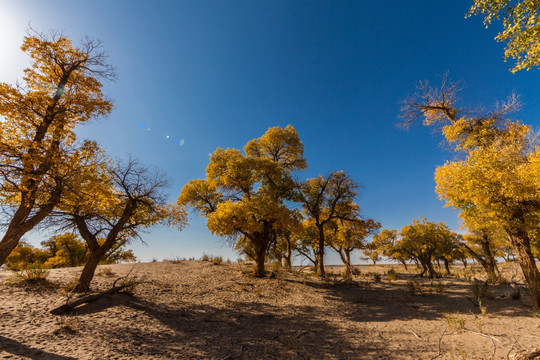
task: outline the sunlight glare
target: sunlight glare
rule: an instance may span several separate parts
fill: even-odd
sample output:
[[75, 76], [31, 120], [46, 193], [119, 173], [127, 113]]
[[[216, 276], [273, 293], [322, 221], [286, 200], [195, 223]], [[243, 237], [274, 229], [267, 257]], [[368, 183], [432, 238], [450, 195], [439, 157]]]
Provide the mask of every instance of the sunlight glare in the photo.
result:
[[9, 54], [9, 56], [0, 56], [0, 77], [4, 82], [13, 83], [22, 76], [22, 70], [28, 66], [29, 60], [20, 49], [23, 37], [26, 35], [25, 30], [25, 26], [26, 22], [16, 16], [16, 12], [10, 3], [4, 2], [0, 4], [0, 54]]

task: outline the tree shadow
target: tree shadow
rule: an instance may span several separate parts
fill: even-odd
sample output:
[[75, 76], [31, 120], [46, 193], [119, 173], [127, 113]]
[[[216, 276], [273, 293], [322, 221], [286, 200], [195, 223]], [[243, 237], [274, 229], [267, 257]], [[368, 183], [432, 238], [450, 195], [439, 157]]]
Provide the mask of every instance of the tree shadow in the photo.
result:
[[78, 360], [73, 357], [60, 355], [52, 353], [39, 349], [37, 349], [21, 343], [17, 341], [0, 335], [0, 351], [5, 351], [13, 355], [31, 359], [36, 360], [44, 359], [53, 360]]
[[[295, 283], [303, 284], [319, 290], [324, 289], [326, 299], [344, 303], [344, 309], [349, 309], [348, 315], [350, 320], [364, 322], [383, 322], [395, 320], [434, 320], [443, 318], [445, 313], [482, 313], [472, 292], [472, 284], [452, 278], [431, 279], [418, 277], [413, 274], [399, 274], [401, 281], [397, 282], [386, 281], [379, 283], [371, 281], [322, 281], [318, 279], [307, 279], [303, 277], [295, 277], [283, 280]], [[521, 316], [530, 316], [530, 310], [520, 302], [501, 295], [505, 289], [511, 290], [509, 286], [501, 285], [491, 285], [490, 289], [498, 294], [497, 298], [484, 299], [483, 304], [487, 306], [490, 314], [510, 317]], [[415, 290], [410, 288], [416, 286]]]
[[[116, 294], [77, 308], [70, 315], [85, 315], [99, 312], [111, 307], [125, 306], [134, 310], [154, 324], [145, 328], [134, 326], [129, 322], [115, 319], [116, 323], [100, 329], [112, 343], [134, 344], [121, 350], [126, 355], [134, 357], [140, 356], [172, 358], [266, 359], [299, 359], [358, 358], [358, 353], [367, 354], [381, 354], [381, 349], [370, 344], [361, 344], [350, 342], [351, 338], [340, 329], [324, 319], [315, 306], [298, 306], [284, 313], [283, 309], [267, 304], [243, 302], [227, 302], [226, 308], [203, 305], [189, 305], [185, 307], [175, 307], [165, 306], [124, 294]], [[160, 325], [155, 327], [155, 321]]]

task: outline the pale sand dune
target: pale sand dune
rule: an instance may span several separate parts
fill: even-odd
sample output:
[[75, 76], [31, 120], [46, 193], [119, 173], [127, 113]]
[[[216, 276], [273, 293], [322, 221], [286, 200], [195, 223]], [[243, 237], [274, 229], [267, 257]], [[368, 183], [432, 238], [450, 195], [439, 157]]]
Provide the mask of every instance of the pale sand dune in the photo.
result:
[[[210, 262], [182, 261], [129, 265], [112, 265], [113, 274], [96, 276], [93, 285], [94, 290], [105, 290], [118, 277], [126, 274], [133, 268], [132, 275], [140, 281], [133, 294], [116, 294], [77, 308], [71, 315], [53, 316], [48, 311], [65, 300], [66, 294], [59, 288], [79, 273], [80, 268], [51, 270], [48, 284], [24, 285], [7, 281], [12, 273], [0, 270], [0, 358], [19, 359], [204, 359], [431, 359], [439, 353], [439, 340], [446, 329], [440, 343], [441, 356], [437, 359], [488, 358], [496, 350], [495, 358], [505, 358], [519, 350], [540, 347], [540, 319], [532, 315], [528, 307], [518, 301], [507, 298], [487, 300], [488, 315], [484, 316], [465, 296], [472, 296], [469, 283], [451, 278], [441, 279], [447, 285], [443, 294], [433, 291], [430, 280], [424, 280], [425, 296], [411, 294], [407, 286], [409, 275], [403, 274], [397, 281], [375, 284], [370, 276], [358, 276], [353, 283], [322, 282], [313, 278], [279, 272], [274, 279], [255, 279], [245, 274], [248, 270], [247, 265], [231, 264], [214, 265]], [[450, 331], [443, 313], [459, 313], [469, 331]], [[493, 289], [495, 295], [504, 294], [507, 288], [500, 287]]]

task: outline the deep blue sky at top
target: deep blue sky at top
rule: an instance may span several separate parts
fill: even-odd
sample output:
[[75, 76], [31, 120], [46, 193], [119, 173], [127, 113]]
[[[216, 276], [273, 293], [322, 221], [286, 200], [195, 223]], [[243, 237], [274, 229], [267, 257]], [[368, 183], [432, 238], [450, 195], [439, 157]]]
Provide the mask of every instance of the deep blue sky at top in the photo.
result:
[[[209, 154], [219, 146], [240, 148], [250, 139], [261, 136], [270, 126], [294, 125], [304, 143], [309, 169], [302, 178], [341, 169], [347, 171], [364, 186], [359, 201], [365, 215], [380, 221], [384, 228], [400, 228], [422, 215], [433, 221], [444, 221], [454, 230], [459, 230], [457, 213], [443, 206], [434, 192], [433, 170], [454, 155], [442, 149], [440, 136], [417, 124], [407, 131], [396, 128], [401, 99], [414, 92], [417, 81], [427, 79], [438, 85], [440, 75], [449, 70], [453, 79], [462, 80], [464, 85], [461, 96], [465, 104], [490, 106], [514, 91], [521, 94], [525, 107], [516, 117], [537, 127], [540, 110], [539, 70], [510, 74], [511, 63], [503, 63], [503, 45], [494, 41], [498, 26], [485, 30], [481, 18], [463, 18], [473, 0], [403, 1], [254, 1], [0, 1], [0, 81], [15, 82], [28, 62], [18, 48], [29, 22], [37, 30], [59, 29], [75, 40], [87, 35], [103, 40], [104, 47], [118, 71], [119, 82], [105, 84], [105, 93], [115, 101], [115, 108], [108, 118], [95, 121], [78, 129], [80, 136], [95, 139], [115, 157], [125, 157], [130, 154], [167, 172], [171, 179], [171, 200], [175, 200], [184, 184], [191, 179], [204, 177]], [[204, 220], [193, 214], [191, 225], [181, 233], [157, 227], [143, 236], [149, 247], [134, 244], [136, 255], [143, 260], [200, 255], [203, 251], [235, 258], [231, 250], [207, 231]]]

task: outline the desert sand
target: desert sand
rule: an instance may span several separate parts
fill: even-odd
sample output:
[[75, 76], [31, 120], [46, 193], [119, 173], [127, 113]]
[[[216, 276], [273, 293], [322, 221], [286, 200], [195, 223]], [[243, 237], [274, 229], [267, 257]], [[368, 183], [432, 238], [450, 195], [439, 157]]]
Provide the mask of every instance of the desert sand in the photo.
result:
[[[48, 311], [66, 302], [68, 294], [61, 288], [80, 273], [80, 268], [55, 269], [50, 271], [47, 282], [27, 283], [12, 280], [12, 272], [0, 270], [0, 358], [5, 359], [355, 359], [510, 359], [540, 346], [540, 317], [532, 312], [525, 299], [511, 300], [509, 285], [491, 286], [491, 296], [483, 304], [487, 310], [484, 316], [474, 300], [470, 282], [452, 277], [433, 280], [415, 278], [394, 265], [399, 274], [397, 280], [391, 282], [384, 274], [391, 266], [362, 267], [362, 274], [346, 282], [340, 278], [324, 281], [300, 272], [275, 271], [268, 278], [258, 279], [251, 276], [249, 267], [246, 263], [221, 264], [199, 261], [168, 261], [151, 263], [100, 266], [92, 284], [94, 292], [109, 289], [116, 279], [127, 274], [138, 282], [131, 292], [109, 295], [89, 304], [82, 305], [66, 315], [52, 315]], [[373, 272], [383, 274], [380, 282], [375, 282]], [[411, 290], [411, 280], [419, 284], [414, 294]]]

